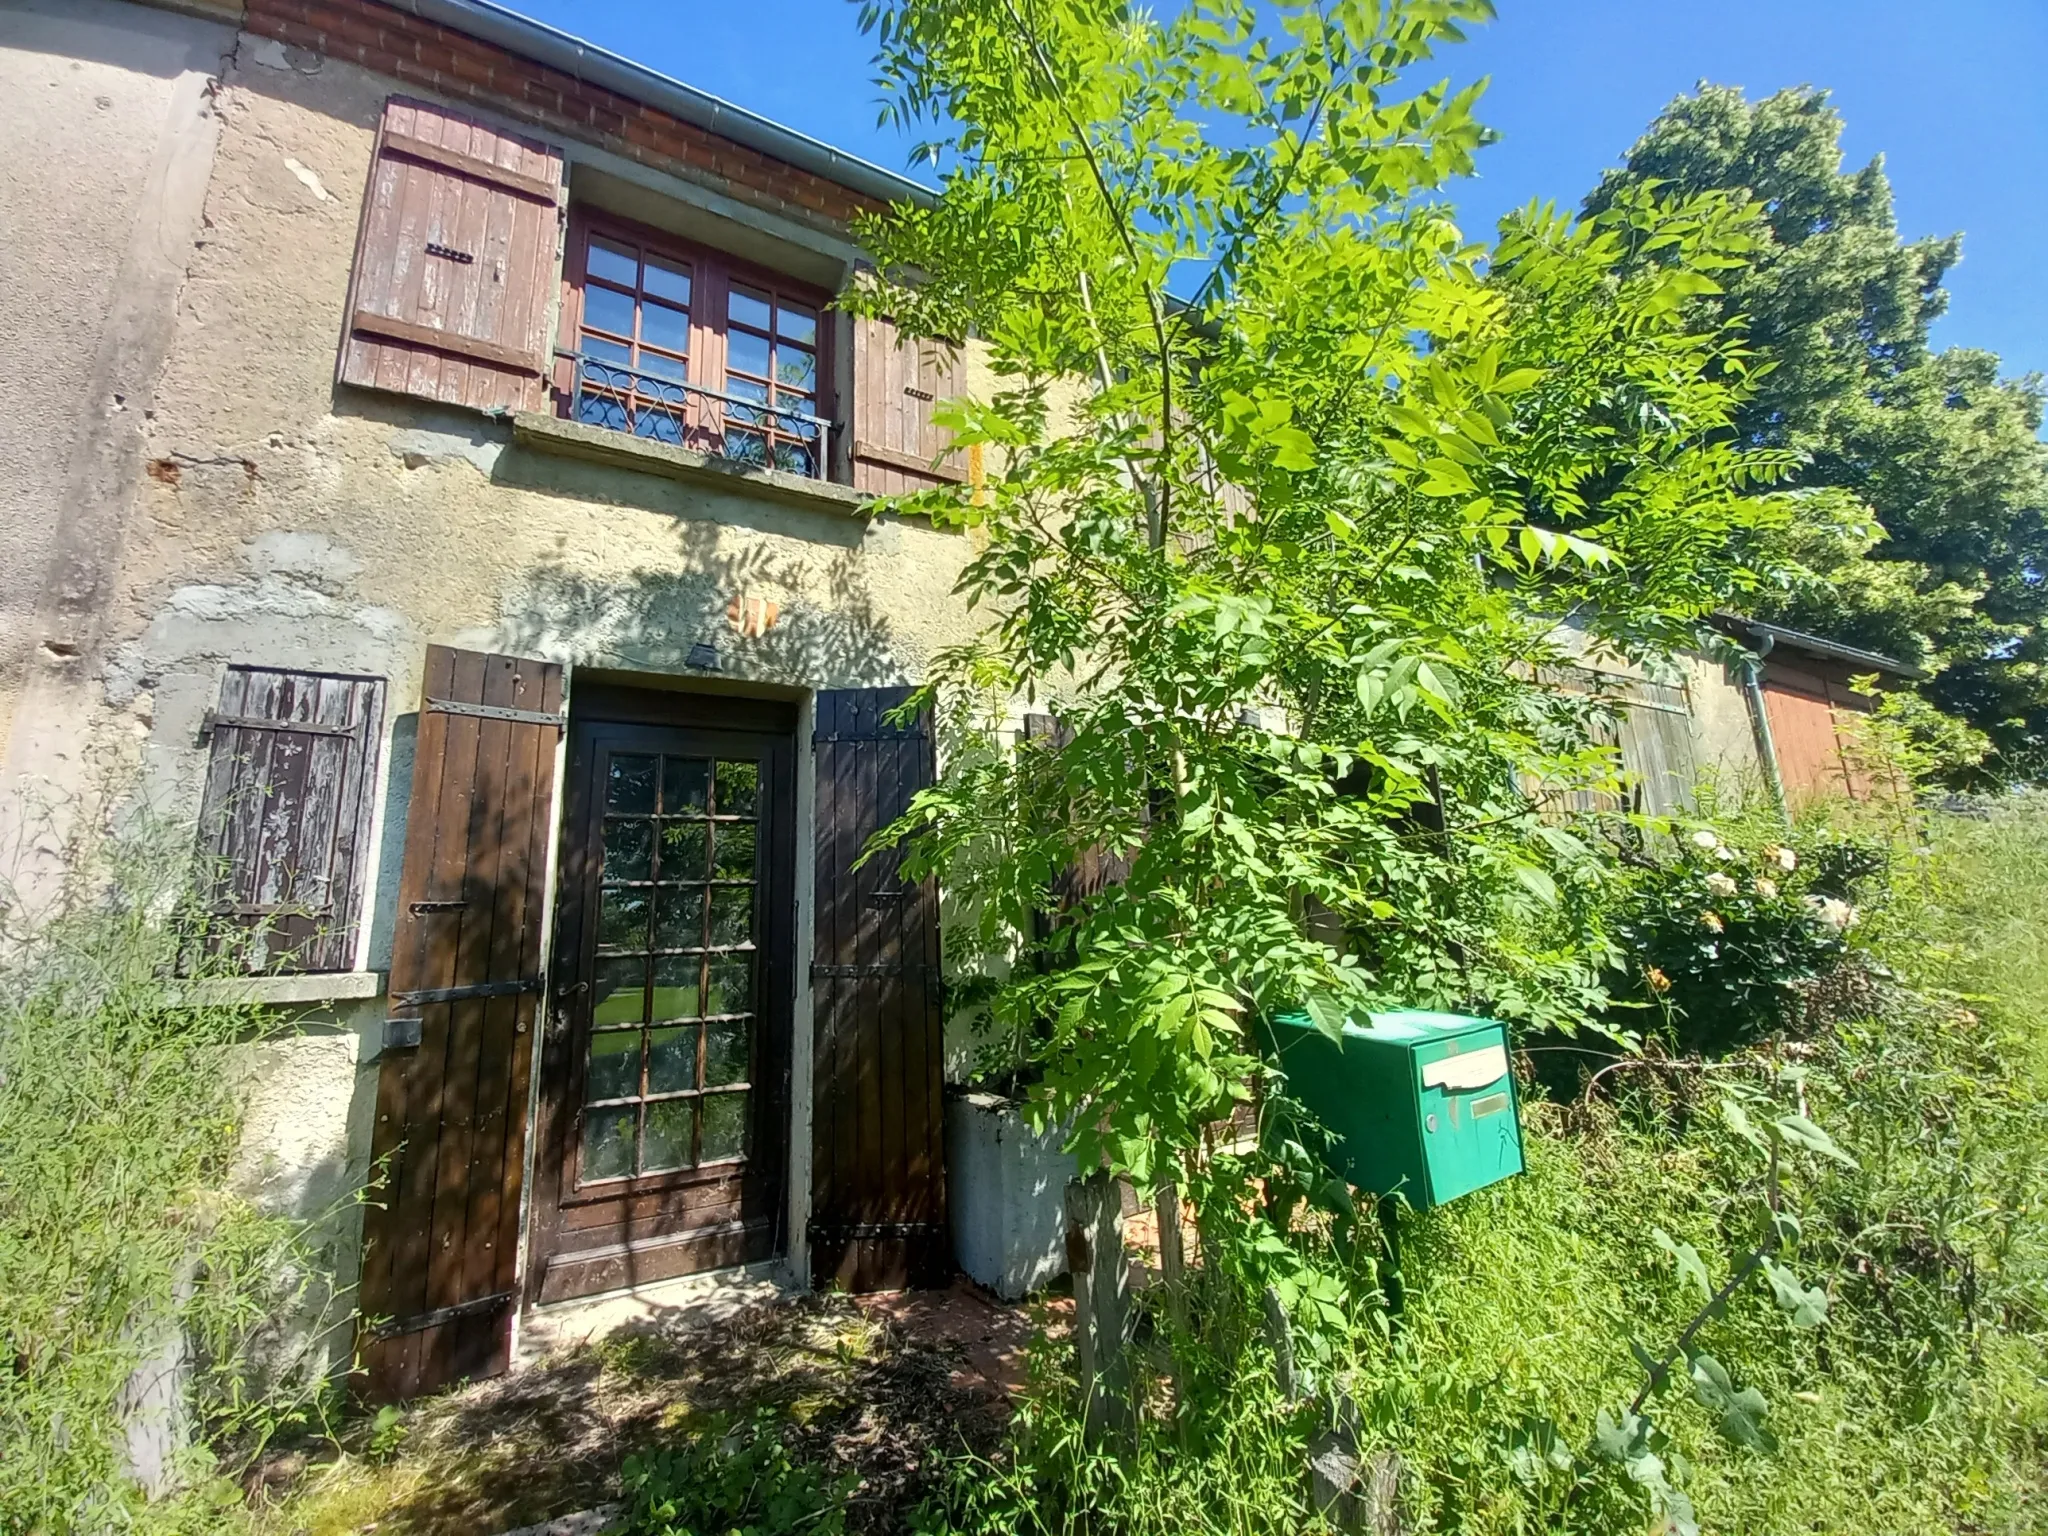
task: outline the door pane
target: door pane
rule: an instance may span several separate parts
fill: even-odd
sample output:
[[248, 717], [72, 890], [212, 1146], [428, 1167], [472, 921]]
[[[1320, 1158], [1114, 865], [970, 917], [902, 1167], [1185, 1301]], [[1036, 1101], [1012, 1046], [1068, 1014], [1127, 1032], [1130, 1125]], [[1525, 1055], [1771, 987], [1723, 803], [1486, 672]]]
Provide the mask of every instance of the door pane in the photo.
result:
[[592, 1022], [598, 1026], [638, 1023], [645, 1017], [645, 959], [636, 958], [600, 960], [594, 984]]
[[747, 1082], [749, 1074], [750, 1021], [745, 1018], [708, 1023], [705, 1027], [705, 1087], [716, 1087]]
[[669, 1093], [696, 1089], [696, 1063], [698, 1026], [693, 1024], [652, 1031], [649, 1037], [647, 1087], [650, 1094]]
[[640, 1090], [641, 1034], [636, 1030], [597, 1033], [591, 1037], [585, 1095], [586, 1103], [638, 1097]]
[[649, 889], [645, 887], [605, 887], [601, 893], [598, 941], [601, 947], [610, 949], [643, 950], [648, 946]]
[[654, 962], [653, 1017], [656, 1021], [701, 1017], [700, 994], [700, 972], [702, 957], [697, 954], [658, 957]]
[[756, 833], [755, 825], [744, 823], [718, 823], [714, 833], [714, 879], [750, 880], [754, 877]]
[[751, 942], [754, 893], [753, 886], [714, 887], [711, 892], [710, 943], [715, 946], [743, 945]]
[[687, 306], [691, 296], [691, 284], [690, 273], [687, 267], [650, 256], [645, 263], [643, 285], [647, 293]]
[[716, 769], [716, 813], [722, 816], [754, 816], [756, 812], [759, 764], [751, 761], [720, 761]]
[[751, 1010], [752, 955], [747, 952], [729, 955], [713, 955], [709, 962], [705, 1013], [710, 1014], [744, 1013]]
[[632, 249], [618, 246], [610, 242], [595, 238], [590, 241], [585, 269], [589, 275], [618, 283], [627, 287], [635, 286], [639, 269], [637, 255]]
[[666, 880], [683, 881], [704, 879], [706, 870], [707, 826], [703, 822], [665, 822], [662, 827], [660, 855], [661, 877]]
[[633, 335], [635, 305], [632, 296], [592, 284], [585, 289], [582, 323], [587, 328], [629, 338]]
[[662, 811], [664, 815], [701, 815], [706, 812], [710, 772], [710, 764], [704, 759], [668, 757], [665, 768]]
[[624, 821], [612, 819], [606, 821], [604, 833], [603, 872], [606, 880], [648, 880], [652, 873], [653, 823], [639, 820]]
[[586, 1110], [581, 1175], [583, 1182], [628, 1176], [633, 1172], [637, 1107], [629, 1105], [619, 1108]]
[[610, 759], [607, 792], [607, 810], [613, 813], [646, 814], [655, 811], [656, 773], [657, 759], [651, 756], [617, 754]]
[[705, 888], [700, 886], [675, 887], [665, 886], [657, 888], [654, 947], [662, 949], [698, 948], [702, 946]]
[[695, 1103], [693, 1098], [658, 1102], [648, 1105], [643, 1158], [641, 1172], [656, 1172], [688, 1167], [691, 1162], [691, 1142]]
[[746, 1154], [748, 1108], [751, 1094], [741, 1091], [707, 1095], [701, 1100], [703, 1120], [702, 1162], [742, 1157]]

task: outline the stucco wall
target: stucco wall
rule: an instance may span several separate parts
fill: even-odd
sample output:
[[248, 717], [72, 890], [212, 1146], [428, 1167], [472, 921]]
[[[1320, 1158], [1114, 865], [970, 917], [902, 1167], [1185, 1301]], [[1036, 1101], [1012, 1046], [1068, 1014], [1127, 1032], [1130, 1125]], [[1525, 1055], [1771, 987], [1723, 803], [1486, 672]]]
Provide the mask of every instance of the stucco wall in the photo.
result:
[[[681, 672], [693, 642], [714, 640], [723, 665], [709, 685], [801, 696], [814, 688], [912, 681], [969, 623], [951, 589], [970, 544], [927, 527], [557, 456], [517, 441], [506, 422], [336, 386], [332, 376], [376, 122], [392, 82], [278, 43], [105, 0], [88, 0], [118, 25], [182, 29], [186, 51], [220, 70], [217, 90], [194, 92], [210, 176], [183, 209], [190, 223], [149, 320], [157, 340], [151, 406], [116, 425], [128, 471], [80, 499], [121, 537], [99, 541], [93, 644], [29, 677], [5, 743], [3, 801], [32, 779], [62, 793], [103, 757], [137, 763], [143, 792], [171, 817], [195, 816], [207, 751], [198, 734], [226, 663], [245, 662], [381, 674], [390, 680], [363, 964], [387, 964], [423, 653], [434, 642], [563, 660], [582, 676]], [[368, 1002], [254, 1053], [245, 1181], [269, 1203], [311, 1215], [329, 1211], [365, 1174], [381, 1002]], [[73, 279], [63, 213], [85, 201], [72, 185], [26, 188], [23, 199], [52, 204], [34, 231], [51, 269], [37, 330], [2, 334], [16, 361], [38, 347], [78, 348], [77, 322], [116, 303], [117, 275]], [[853, 247], [701, 188], [674, 186], [664, 221], [764, 253], [785, 246], [808, 276], [848, 271]], [[64, 55], [86, 46], [66, 34], [42, 52], [0, 54], [0, 86], [50, 76], [86, 112], [105, 82]], [[808, 1177], [808, 1002], [799, 965], [792, 1230], [801, 1234]], [[654, 174], [572, 145], [571, 187], [635, 188], [645, 217], [665, 190]], [[107, 420], [91, 411], [90, 367], [74, 357], [66, 443], [33, 445], [38, 462], [109, 441]], [[108, 168], [134, 227], [153, 163], [124, 133]], [[140, 73], [123, 89], [135, 120], [174, 113], [183, 76]], [[738, 594], [775, 600], [781, 622], [758, 639], [735, 634], [724, 612]], [[8, 506], [39, 507], [64, 499], [60, 479], [38, 487], [0, 482]], [[48, 589], [24, 579], [1, 589], [11, 615], [48, 607]], [[71, 177], [81, 157], [50, 127], [49, 168]], [[799, 867], [799, 954], [808, 953], [808, 877]], [[353, 1254], [353, 1214], [342, 1214], [335, 1242]], [[55, 28], [53, 0], [36, 21]]]
[[[0, 246], [5, 255], [6, 303], [0, 303], [0, 749], [12, 777], [49, 775], [61, 784], [82, 776], [81, 737], [65, 727], [71, 698], [96, 670], [101, 627], [160, 371], [174, 332], [175, 301], [199, 225], [215, 135], [207, 88], [234, 42], [227, 27], [108, 0], [0, 0]], [[19, 821], [0, 810], [0, 875], [17, 874]]]

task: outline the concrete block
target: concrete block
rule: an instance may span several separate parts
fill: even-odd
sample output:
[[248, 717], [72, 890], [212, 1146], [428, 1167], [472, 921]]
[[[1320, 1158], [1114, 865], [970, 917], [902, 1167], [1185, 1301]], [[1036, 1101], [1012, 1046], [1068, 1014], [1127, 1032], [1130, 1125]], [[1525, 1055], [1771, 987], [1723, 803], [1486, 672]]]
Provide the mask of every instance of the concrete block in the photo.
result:
[[1078, 1174], [1074, 1157], [1061, 1149], [1066, 1133], [1059, 1127], [1035, 1134], [1012, 1102], [994, 1094], [969, 1093], [950, 1098], [946, 1110], [946, 1150], [950, 1213], [956, 1260], [964, 1273], [1005, 1300], [1017, 1300], [1065, 1273], [1064, 1204], [1066, 1184]]

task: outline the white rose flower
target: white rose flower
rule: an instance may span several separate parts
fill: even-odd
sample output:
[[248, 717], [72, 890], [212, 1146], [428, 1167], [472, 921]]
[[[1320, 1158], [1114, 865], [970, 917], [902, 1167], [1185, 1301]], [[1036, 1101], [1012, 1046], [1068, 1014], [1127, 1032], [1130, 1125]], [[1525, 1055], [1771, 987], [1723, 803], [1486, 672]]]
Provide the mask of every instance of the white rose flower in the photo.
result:
[[1837, 898], [1809, 895], [1806, 899], [1806, 903], [1820, 922], [1837, 933], [1844, 932], [1857, 921], [1858, 913], [1850, 904]]
[[1704, 850], [1711, 851], [1720, 846], [1720, 840], [1716, 834], [1710, 830], [1702, 829], [1694, 833], [1691, 839], [1694, 845]]
[[1779, 889], [1776, 883], [1767, 878], [1758, 878], [1755, 883], [1755, 889], [1757, 894], [1767, 900], [1774, 899], [1779, 895]]
[[1789, 847], [1779, 846], [1768, 851], [1768, 856], [1776, 862], [1781, 871], [1790, 873], [1796, 870], [1798, 862], [1796, 854]]
[[1734, 896], [1738, 889], [1736, 882], [1726, 874], [1717, 871], [1707, 875], [1704, 882], [1709, 891], [1716, 895], [1724, 898]]

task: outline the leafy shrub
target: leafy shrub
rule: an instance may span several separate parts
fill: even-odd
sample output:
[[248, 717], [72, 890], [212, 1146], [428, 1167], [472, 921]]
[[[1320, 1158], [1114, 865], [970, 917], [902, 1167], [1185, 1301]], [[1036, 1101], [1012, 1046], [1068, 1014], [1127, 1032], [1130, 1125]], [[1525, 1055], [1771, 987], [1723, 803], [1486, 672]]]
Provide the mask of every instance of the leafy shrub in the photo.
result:
[[1837, 834], [1820, 834], [1802, 852], [1777, 841], [1745, 850], [1715, 831], [1703, 829], [1679, 840], [1675, 855], [1638, 869], [1619, 902], [1610, 929], [1628, 970], [1616, 996], [1652, 1013], [1654, 1032], [1681, 1051], [1719, 1054], [1797, 1022], [1802, 989], [1838, 969], [1850, 952], [1848, 931], [1859, 918], [1853, 901], [1864, 883], [1884, 869], [1887, 856], [1878, 845]]
[[850, 1476], [833, 1479], [792, 1455], [774, 1410], [762, 1409], [739, 1426], [720, 1419], [681, 1446], [626, 1458], [622, 1473], [624, 1505], [617, 1536], [786, 1536], [801, 1531], [808, 1536], [841, 1536], [846, 1527], [844, 1506], [858, 1480]]

